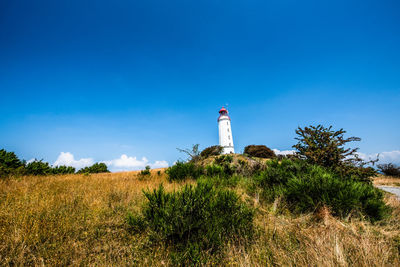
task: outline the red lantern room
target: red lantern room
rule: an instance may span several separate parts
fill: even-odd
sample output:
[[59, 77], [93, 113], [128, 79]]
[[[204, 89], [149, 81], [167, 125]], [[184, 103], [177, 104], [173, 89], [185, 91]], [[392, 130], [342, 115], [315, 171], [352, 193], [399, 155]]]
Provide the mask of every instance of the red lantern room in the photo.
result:
[[223, 115], [228, 114], [228, 111], [223, 107], [222, 107], [219, 112], [222, 116]]
[[222, 107], [219, 112], [220, 116], [219, 115], [218, 122], [219, 120], [222, 116], [224, 116], [228, 117], [229, 121], [230, 119], [230, 118], [228, 114], [228, 110], [223, 107]]

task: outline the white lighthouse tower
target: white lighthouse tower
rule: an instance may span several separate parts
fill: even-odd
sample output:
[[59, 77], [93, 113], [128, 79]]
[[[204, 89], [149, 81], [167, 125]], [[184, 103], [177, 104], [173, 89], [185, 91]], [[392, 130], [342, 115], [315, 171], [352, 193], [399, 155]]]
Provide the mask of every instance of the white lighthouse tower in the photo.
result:
[[222, 153], [225, 154], [234, 153], [234, 148], [232, 135], [231, 126], [231, 121], [227, 110], [223, 107], [219, 110], [220, 115], [218, 119], [219, 137], [219, 145], [224, 148], [223, 149]]

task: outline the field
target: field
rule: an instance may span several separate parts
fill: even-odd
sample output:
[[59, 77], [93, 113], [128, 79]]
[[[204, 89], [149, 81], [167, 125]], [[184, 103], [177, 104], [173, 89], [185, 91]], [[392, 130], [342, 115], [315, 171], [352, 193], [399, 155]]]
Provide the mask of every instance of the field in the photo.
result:
[[400, 179], [395, 177], [380, 175], [379, 176], [375, 178], [373, 183], [374, 183], [375, 186], [395, 186], [400, 187]]
[[[163, 183], [167, 191], [179, 189], [184, 183], [169, 183], [163, 171], [152, 170], [151, 177], [141, 178], [138, 172], [130, 172], [84, 175], [68, 175], [37, 177], [26, 177], [0, 181], [0, 261], [2, 265], [127, 265], [151, 266], [171, 265], [168, 248], [161, 245], [155, 246], [150, 244], [145, 234], [134, 234], [129, 230], [126, 220], [128, 212], [138, 212], [145, 201], [142, 190], [152, 189]], [[241, 197], [257, 208], [256, 222], [259, 232], [250, 247], [245, 248], [238, 244], [226, 244], [225, 258], [218, 260], [221, 265], [249, 266], [282, 265], [319, 266], [400, 266], [400, 203], [394, 196], [387, 195], [386, 200], [393, 210], [391, 218], [375, 225], [361, 220], [338, 220], [329, 215], [329, 210], [323, 210], [317, 214], [310, 214], [295, 216], [275, 212], [279, 201], [269, 206], [261, 206], [256, 199], [251, 198], [238, 188]]]

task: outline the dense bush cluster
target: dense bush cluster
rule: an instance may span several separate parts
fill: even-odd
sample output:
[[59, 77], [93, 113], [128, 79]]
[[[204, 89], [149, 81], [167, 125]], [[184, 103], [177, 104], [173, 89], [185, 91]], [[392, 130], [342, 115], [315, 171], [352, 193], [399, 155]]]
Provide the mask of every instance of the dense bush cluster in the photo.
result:
[[20, 160], [15, 154], [14, 152], [7, 152], [6, 150], [2, 149], [0, 151], [0, 177], [6, 177], [12, 175], [19, 175], [23, 173], [24, 171], [25, 163]]
[[280, 162], [276, 160], [269, 161], [267, 169], [254, 178], [256, 186], [262, 189], [261, 193], [263, 198], [268, 201], [272, 201], [277, 197], [283, 197], [287, 202], [291, 210], [295, 212], [309, 212], [315, 211], [326, 205], [332, 212], [334, 216], [345, 217], [352, 213], [356, 215], [365, 216], [372, 221], [383, 219], [388, 212], [388, 210], [383, 200], [383, 195], [381, 191], [370, 184], [357, 181], [353, 179], [347, 179], [328, 169], [321, 166], [309, 164], [301, 160], [294, 161], [286, 159]]
[[[52, 166], [48, 163], [41, 160], [36, 159], [28, 163], [22, 161], [16, 156], [14, 152], [8, 152], [2, 148], [0, 151], [0, 178], [10, 177], [11, 176], [32, 175], [36, 176], [40, 175], [63, 174], [71, 174], [75, 173], [75, 168], [70, 166]], [[96, 163], [89, 167], [84, 168], [78, 171], [78, 173], [90, 173], [109, 172], [106, 165], [103, 163]]]
[[186, 163], [178, 161], [177, 163], [167, 169], [166, 172], [168, 176], [168, 180], [171, 181], [182, 181], [188, 178], [191, 178], [196, 179], [202, 175], [203, 173], [203, 168], [199, 166], [192, 162], [188, 162]]
[[333, 215], [343, 218], [348, 216], [352, 213], [361, 217], [365, 216], [371, 221], [375, 221], [383, 219], [388, 213], [388, 209], [383, 199], [383, 192], [369, 184], [352, 180], [343, 180], [334, 173], [328, 171], [319, 166], [315, 166], [312, 171], [307, 175], [291, 178], [287, 183], [284, 192], [285, 199], [292, 205], [294, 211], [303, 212], [311, 212], [317, 210], [323, 206], [328, 206]]
[[380, 164], [377, 166], [378, 168], [384, 175], [396, 177], [400, 177], [400, 167], [397, 166], [391, 163], [387, 163], [389, 164]]
[[106, 164], [104, 163], [96, 163], [91, 166], [80, 169], [77, 173], [105, 173], [109, 172], [109, 171]]
[[41, 161], [43, 160], [36, 160], [35, 158], [35, 160], [29, 163], [25, 166], [25, 174], [30, 175], [47, 175], [52, 174], [52, 167], [46, 162]]
[[208, 165], [204, 166], [191, 162], [178, 162], [166, 170], [167, 177], [169, 181], [182, 181], [188, 179], [197, 179], [202, 176], [213, 177], [228, 178], [234, 175], [250, 176], [258, 172], [263, 169], [263, 165], [256, 161], [252, 161], [252, 165], [244, 161], [240, 160], [237, 162], [233, 162], [233, 158], [232, 155], [221, 155], [216, 157], [212, 163]]
[[214, 145], [216, 146], [211, 146], [206, 148], [200, 153], [200, 157], [205, 158], [207, 158], [211, 156], [217, 156], [221, 154], [224, 148], [218, 145]]
[[136, 230], [140, 230], [144, 228], [149, 228], [152, 239], [165, 242], [173, 247], [175, 254], [173, 254], [174, 259], [181, 264], [200, 264], [205, 260], [204, 256], [204, 252], [214, 253], [218, 252], [225, 242], [229, 239], [248, 239], [253, 234], [253, 223], [254, 211], [242, 202], [235, 192], [225, 189], [218, 189], [207, 183], [198, 183], [197, 186], [187, 185], [181, 190], [177, 192], [166, 193], [162, 185], [157, 189], [152, 192], [144, 192], [148, 201], [142, 211], [142, 215], [137, 216], [131, 215], [128, 216], [128, 223]]
[[276, 156], [273, 150], [272, 150], [264, 145], [247, 145], [244, 150], [244, 154], [246, 154], [253, 157], [264, 158], [275, 158]]
[[56, 166], [52, 168], [52, 173], [55, 174], [74, 174], [76, 170], [74, 167], [61, 165], [62, 166]]

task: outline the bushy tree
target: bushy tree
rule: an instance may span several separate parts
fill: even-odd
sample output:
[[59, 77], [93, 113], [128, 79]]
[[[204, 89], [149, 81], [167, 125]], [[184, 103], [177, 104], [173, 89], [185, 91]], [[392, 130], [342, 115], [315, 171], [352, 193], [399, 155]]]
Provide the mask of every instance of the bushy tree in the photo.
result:
[[91, 166], [83, 168], [78, 171], [78, 173], [104, 173], [111, 172], [108, 169], [106, 164], [104, 163], [96, 163]]
[[250, 156], [262, 158], [275, 158], [276, 156], [273, 150], [264, 145], [247, 145], [244, 150], [244, 154], [246, 154]]
[[296, 156], [307, 161], [309, 163], [325, 167], [337, 173], [344, 179], [352, 179], [364, 182], [371, 183], [371, 177], [376, 175], [377, 171], [371, 167], [364, 167], [368, 164], [375, 164], [378, 159], [365, 162], [357, 155], [358, 148], [347, 148], [344, 146], [351, 142], [362, 140], [358, 137], [351, 137], [345, 138], [344, 135], [347, 132], [342, 129], [337, 131], [332, 129], [332, 126], [326, 127], [319, 125], [317, 126], [311, 126], [302, 128], [298, 127], [296, 131], [298, 143], [293, 146], [297, 151]]
[[22, 173], [24, 168], [24, 162], [19, 159], [14, 152], [8, 152], [4, 149], [0, 149], [0, 177], [6, 177], [8, 176]]
[[43, 162], [43, 160], [36, 160], [35, 158], [35, 160], [29, 163], [25, 166], [25, 174], [30, 175], [47, 175], [52, 174], [52, 169], [48, 162]]
[[378, 168], [384, 175], [396, 177], [400, 177], [400, 167], [397, 166], [392, 163], [387, 163], [389, 164], [381, 164], [377, 165]]
[[205, 158], [209, 157], [210, 156], [217, 156], [221, 154], [224, 148], [218, 145], [214, 145], [206, 148], [200, 153], [200, 157]]
[[52, 173], [55, 174], [73, 174], [75, 173], [75, 169], [74, 167], [61, 165], [62, 166], [56, 166], [52, 168]]
[[293, 146], [297, 151], [296, 153], [301, 157], [305, 159], [310, 163], [319, 165], [325, 167], [336, 167], [346, 165], [352, 165], [360, 160], [357, 155], [358, 148], [346, 148], [344, 147], [347, 143], [362, 140], [358, 137], [353, 137], [345, 138], [344, 135], [347, 132], [342, 129], [338, 130], [339, 131], [332, 130], [332, 126], [326, 127], [320, 125], [316, 126], [311, 126], [303, 128], [299, 127], [295, 130], [298, 137], [294, 138], [299, 142]]

